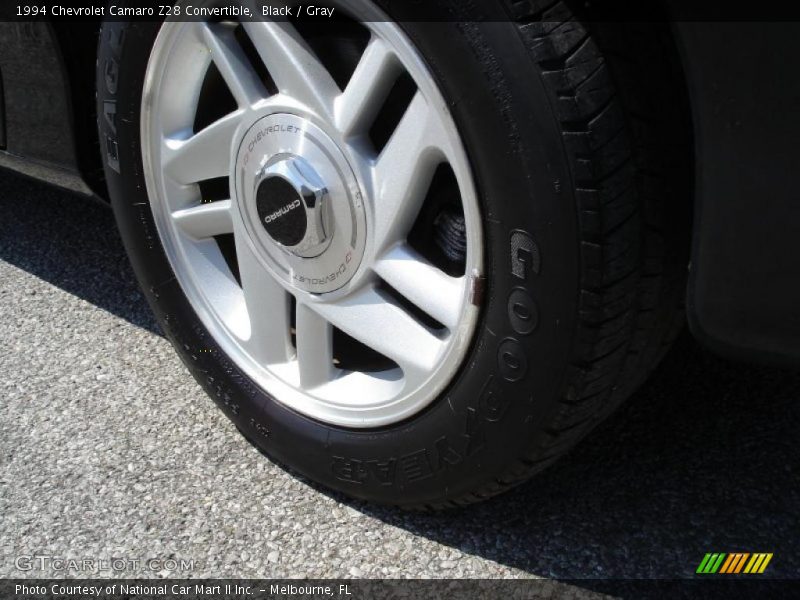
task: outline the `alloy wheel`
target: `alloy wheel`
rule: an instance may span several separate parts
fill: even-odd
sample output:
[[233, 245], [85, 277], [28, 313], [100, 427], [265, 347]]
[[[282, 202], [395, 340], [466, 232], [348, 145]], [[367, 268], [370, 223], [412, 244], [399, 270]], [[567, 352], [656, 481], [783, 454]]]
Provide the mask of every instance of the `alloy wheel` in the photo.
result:
[[301, 414], [335, 425], [363, 428], [392, 424], [421, 411], [441, 393], [464, 360], [478, 321], [478, 285], [483, 272], [480, 212], [469, 163], [457, 129], [432, 74], [398, 24], [388, 22], [367, 2], [350, 2], [346, 17], [309, 31], [282, 21], [165, 22], [152, 51], [144, 88], [141, 126], [144, 173], [158, 233], [174, 272], [194, 310], [226, 356], [273, 397]]

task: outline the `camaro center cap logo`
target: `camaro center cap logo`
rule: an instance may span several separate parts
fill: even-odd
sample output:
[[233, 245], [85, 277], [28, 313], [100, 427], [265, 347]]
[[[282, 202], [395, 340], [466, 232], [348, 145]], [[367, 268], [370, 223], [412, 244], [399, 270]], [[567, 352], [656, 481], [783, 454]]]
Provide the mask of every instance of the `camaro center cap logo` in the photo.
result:
[[255, 194], [256, 206], [261, 224], [272, 239], [286, 250], [299, 257], [312, 258], [321, 255], [329, 245], [333, 231], [333, 222], [327, 190], [311, 166], [299, 157], [286, 157], [268, 163], [257, 178]]
[[273, 239], [284, 246], [292, 247], [298, 244], [304, 239], [307, 226], [307, 218], [302, 209], [302, 200], [292, 185], [279, 176], [272, 176], [263, 180], [259, 186], [256, 196], [258, 213], [267, 232]]

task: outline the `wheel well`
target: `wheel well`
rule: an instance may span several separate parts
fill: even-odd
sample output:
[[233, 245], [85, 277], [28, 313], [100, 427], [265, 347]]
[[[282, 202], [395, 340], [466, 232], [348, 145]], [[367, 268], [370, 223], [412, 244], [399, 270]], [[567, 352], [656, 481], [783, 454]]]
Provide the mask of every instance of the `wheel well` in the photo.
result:
[[69, 83], [69, 96], [75, 148], [79, 172], [92, 191], [103, 199], [108, 200], [98, 136], [95, 94], [95, 79], [98, 39], [101, 21], [81, 22], [65, 24], [56, 23], [52, 25], [55, 36], [60, 48], [63, 64]]

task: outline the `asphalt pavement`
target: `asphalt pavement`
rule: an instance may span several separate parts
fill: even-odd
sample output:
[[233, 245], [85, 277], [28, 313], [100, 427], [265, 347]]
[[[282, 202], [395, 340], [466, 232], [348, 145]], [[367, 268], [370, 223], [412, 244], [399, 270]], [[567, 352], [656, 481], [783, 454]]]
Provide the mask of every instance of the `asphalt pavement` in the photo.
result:
[[800, 449], [800, 372], [730, 362], [709, 353], [684, 334], [649, 382], [632, 399], [561, 462], [522, 487], [481, 505], [436, 516], [379, 508], [324, 492], [273, 464], [249, 445], [197, 386], [155, 324], [133, 278], [108, 207], [16, 176], [0, 175], [0, 577], [66, 575], [52, 566], [21, 571], [19, 556], [183, 560], [188, 572], [164, 569], [144, 575], [207, 577], [434, 577], [669, 578], [691, 576], [706, 552], [774, 552], [766, 576], [800, 578]]

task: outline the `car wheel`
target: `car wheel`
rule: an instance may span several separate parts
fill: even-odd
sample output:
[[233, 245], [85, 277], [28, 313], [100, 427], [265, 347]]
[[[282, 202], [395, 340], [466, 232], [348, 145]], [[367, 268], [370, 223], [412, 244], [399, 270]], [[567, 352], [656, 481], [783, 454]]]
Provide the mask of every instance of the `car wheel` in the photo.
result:
[[[98, 63], [98, 114], [108, 187], [119, 228], [141, 286], [159, 322], [194, 376], [249, 440], [270, 457], [329, 488], [371, 501], [417, 508], [437, 508], [475, 502], [523, 481], [564, 453], [635, 389], [657, 362], [682, 322], [680, 307], [685, 274], [689, 182], [686, 115], [669, 44], [654, 26], [639, 32], [589, 29], [558, 3], [542, 10], [526, 3], [476, 2], [480, 9], [454, 8], [445, 0], [428, 3], [429, 22], [416, 22], [397, 4], [355, 0], [336, 4], [336, 17], [320, 21], [104, 23]], [[441, 18], [456, 9], [462, 22]]]

